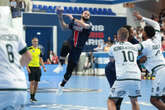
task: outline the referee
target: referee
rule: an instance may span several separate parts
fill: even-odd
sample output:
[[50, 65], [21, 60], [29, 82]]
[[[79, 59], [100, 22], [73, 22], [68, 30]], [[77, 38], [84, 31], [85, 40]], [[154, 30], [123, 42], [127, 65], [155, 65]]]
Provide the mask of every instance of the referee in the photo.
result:
[[38, 81], [39, 83], [41, 75], [41, 71], [40, 64], [41, 64], [44, 70], [45, 73], [46, 71], [42, 58], [41, 50], [38, 46], [38, 38], [34, 37], [32, 40], [32, 45], [33, 46], [29, 47], [29, 50], [32, 55], [32, 59], [30, 63], [28, 64], [27, 69], [29, 77], [30, 85], [30, 101], [33, 102], [37, 101], [35, 98], [35, 94], [37, 90], [38, 86]]

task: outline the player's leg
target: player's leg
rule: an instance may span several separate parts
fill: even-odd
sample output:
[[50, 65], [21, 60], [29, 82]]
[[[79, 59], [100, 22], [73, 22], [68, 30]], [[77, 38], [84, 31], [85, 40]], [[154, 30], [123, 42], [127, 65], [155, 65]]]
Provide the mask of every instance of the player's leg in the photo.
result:
[[34, 89], [34, 96], [33, 100], [36, 101], [37, 101], [35, 97], [38, 87], [38, 84], [40, 80], [41, 76], [41, 71], [40, 67], [36, 67], [38, 68], [34, 68], [36, 69], [35, 72], [35, 76]]
[[117, 110], [116, 107], [115, 100], [110, 98], [109, 98], [107, 102], [108, 110]]
[[68, 59], [68, 63], [67, 67], [66, 72], [64, 75], [64, 77], [63, 81], [59, 83], [58, 88], [57, 94], [61, 95], [62, 93], [62, 89], [70, 78], [72, 74], [73, 71], [77, 65], [79, 60], [80, 55], [82, 50], [78, 48], [72, 48], [72, 50], [70, 52]]
[[34, 94], [33, 101], [37, 101], [35, 97], [38, 87], [38, 81], [35, 81], [34, 84], [34, 91], [33, 96]]
[[[110, 96], [109, 96], [107, 104], [108, 104], [108, 110], [112, 110], [110, 109], [114, 110], [112, 109], [119, 110], [120, 110], [120, 106], [116, 104], [118, 103], [117, 102], [120, 100], [121, 102], [123, 98], [127, 92], [126, 91], [124, 81], [115, 81], [111, 89], [110, 90]], [[113, 106], [113, 108], [110, 107]], [[115, 108], [114, 106], [115, 104]]]
[[150, 101], [152, 105], [153, 105], [160, 110], [165, 110], [165, 103], [162, 102], [160, 97], [157, 97], [151, 96]]
[[59, 65], [55, 68], [54, 72], [59, 73], [61, 70], [62, 72], [63, 67], [62, 66], [65, 62], [66, 57], [71, 50], [71, 46], [69, 42], [67, 41], [65, 41], [62, 46], [59, 59]]
[[66, 72], [64, 75], [64, 79], [61, 84], [62, 87], [64, 87], [66, 83], [70, 78], [74, 69], [77, 65], [77, 64], [72, 61], [69, 61], [68, 64]]
[[33, 67], [29, 67], [29, 68], [31, 72], [32, 73], [28, 73], [30, 85], [30, 100], [32, 101], [34, 98], [34, 84], [35, 86], [34, 82], [35, 84], [35, 79], [34, 68]]
[[165, 68], [162, 68], [156, 71], [156, 76], [154, 81], [153, 82], [150, 101], [157, 109], [161, 110], [165, 110], [165, 104], [161, 99], [164, 94], [164, 87], [165, 89], [164, 80], [165, 76], [164, 71], [165, 73]]
[[34, 85], [35, 81], [33, 80], [31, 81], [30, 82], [30, 100], [33, 101], [34, 97]]
[[140, 110], [140, 109], [137, 98], [140, 97], [141, 97], [141, 81], [139, 80], [128, 80], [127, 83], [127, 88], [126, 88], [128, 91], [128, 95], [130, 98], [130, 99], [132, 106], [132, 110]]
[[115, 62], [110, 62], [106, 65], [105, 70], [105, 75], [109, 83], [110, 87], [110, 89], [113, 85], [116, 79], [116, 75], [115, 66]]
[[70, 51], [71, 47], [70, 43], [67, 41], [66, 40], [63, 44], [61, 49], [59, 61], [62, 66], [65, 62], [66, 57]]
[[132, 110], [140, 110], [140, 108], [138, 102], [137, 97], [130, 97], [131, 102], [132, 106]]
[[[116, 75], [115, 66], [115, 62], [110, 62], [106, 65], [105, 70], [105, 75], [109, 83], [110, 87], [110, 89], [113, 85], [116, 79]], [[115, 101], [116, 106], [117, 110], [120, 110], [120, 108], [123, 98], [119, 98], [119, 99]]]

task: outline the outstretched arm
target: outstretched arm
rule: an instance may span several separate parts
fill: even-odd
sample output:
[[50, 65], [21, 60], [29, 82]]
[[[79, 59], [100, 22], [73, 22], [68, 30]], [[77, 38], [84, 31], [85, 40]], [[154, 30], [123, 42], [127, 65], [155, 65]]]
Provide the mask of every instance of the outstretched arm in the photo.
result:
[[87, 29], [91, 28], [92, 24], [88, 24], [84, 22], [73, 17], [73, 16], [69, 14], [65, 15], [68, 16], [70, 20], [74, 20], [74, 22], [75, 22], [79, 25], [86, 29]]
[[138, 20], [142, 20], [153, 27], [155, 30], [160, 31], [160, 28], [159, 23], [151, 19], [143, 17], [139, 12], [135, 11], [133, 14], [137, 19]]
[[59, 8], [56, 9], [56, 10], [60, 24], [62, 29], [66, 29], [69, 28], [69, 25], [64, 22], [63, 17], [63, 9]]

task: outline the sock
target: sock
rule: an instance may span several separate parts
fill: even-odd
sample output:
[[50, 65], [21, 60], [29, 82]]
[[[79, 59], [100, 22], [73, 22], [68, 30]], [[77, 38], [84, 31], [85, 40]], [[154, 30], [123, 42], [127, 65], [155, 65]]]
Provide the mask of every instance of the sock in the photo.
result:
[[34, 99], [34, 94], [30, 94], [31, 99]]

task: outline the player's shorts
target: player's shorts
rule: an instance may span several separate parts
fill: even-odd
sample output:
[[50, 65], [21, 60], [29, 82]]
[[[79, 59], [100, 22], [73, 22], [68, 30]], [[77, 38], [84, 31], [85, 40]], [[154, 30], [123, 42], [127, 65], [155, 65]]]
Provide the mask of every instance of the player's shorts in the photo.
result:
[[165, 67], [161, 68], [156, 71], [155, 72], [155, 76], [156, 74], [155, 79], [154, 81], [153, 79], [152, 86], [151, 96], [156, 97], [160, 97], [164, 95], [165, 95], [165, 83], [164, 85], [165, 77]]
[[69, 54], [68, 61], [70, 62], [71, 61], [77, 64], [79, 60], [82, 50], [81, 48], [75, 48], [73, 47], [70, 52]]
[[139, 80], [124, 80], [120, 81], [116, 80], [110, 91], [110, 95], [109, 98], [115, 98], [119, 99], [117, 98], [122, 98], [127, 95], [131, 98], [135, 98], [141, 96], [141, 90], [140, 92], [141, 88], [140, 90], [141, 85], [140, 87], [141, 81]]
[[41, 75], [41, 71], [40, 67], [29, 67], [29, 68], [31, 72], [29, 75], [29, 81], [40, 81]]
[[14, 90], [16, 91], [12, 90], [8, 91], [9, 90], [1, 91], [0, 89], [0, 110], [24, 110], [24, 106], [25, 106], [27, 99], [26, 101], [27, 97], [27, 91], [22, 91]]

